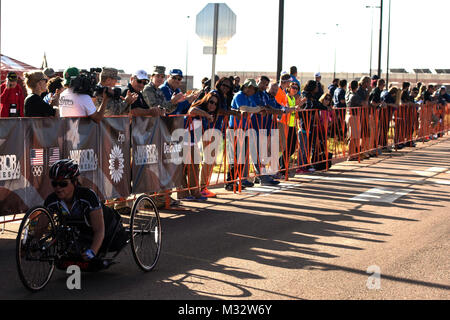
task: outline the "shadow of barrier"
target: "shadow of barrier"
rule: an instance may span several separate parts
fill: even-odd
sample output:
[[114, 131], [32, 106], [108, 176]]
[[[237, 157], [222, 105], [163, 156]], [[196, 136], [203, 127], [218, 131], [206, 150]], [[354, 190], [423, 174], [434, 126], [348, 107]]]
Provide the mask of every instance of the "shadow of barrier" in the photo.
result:
[[[0, 215], [3, 219], [2, 223], [20, 220], [20, 214], [35, 205], [41, 205], [52, 190], [48, 175], [51, 165], [59, 159], [72, 158], [79, 164], [83, 185], [95, 191], [101, 199], [111, 204], [133, 200], [138, 195], [144, 193], [165, 198], [166, 208], [170, 208], [170, 194], [177, 192], [179, 198], [200, 197], [202, 189], [228, 184], [233, 192], [241, 192], [244, 180], [258, 178], [262, 183], [275, 177], [288, 180], [290, 173], [309, 169], [328, 170], [333, 161], [343, 161], [349, 158], [361, 161], [366, 153], [378, 153], [385, 148], [393, 148], [416, 141], [424, 141], [436, 135], [441, 136], [450, 130], [450, 105], [430, 103], [422, 105], [401, 105], [397, 107], [332, 109], [324, 110], [304, 110], [287, 114], [282, 117], [271, 109], [258, 107], [253, 110], [247, 107], [240, 116], [216, 115], [211, 122], [205, 118], [181, 115], [157, 118], [119, 116], [105, 118], [98, 124], [86, 118], [0, 118]], [[6, 221], [5, 216], [13, 217]]]

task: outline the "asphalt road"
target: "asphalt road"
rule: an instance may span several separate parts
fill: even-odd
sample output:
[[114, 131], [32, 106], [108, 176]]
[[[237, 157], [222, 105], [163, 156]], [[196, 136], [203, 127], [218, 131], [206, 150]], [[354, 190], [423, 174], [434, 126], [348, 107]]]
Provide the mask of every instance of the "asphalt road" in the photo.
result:
[[446, 136], [437, 140], [361, 162], [344, 162], [333, 166], [329, 172], [297, 176], [279, 188], [256, 188], [237, 195], [218, 188], [219, 197], [202, 204], [188, 203], [189, 211], [167, 212], [162, 213], [163, 239], [162, 254], [156, 270], [144, 274], [136, 266], [129, 250], [121, 254], [118, 264], [105, 271], [82, 275], [81, 290], [68, 290], [66, 286], [67, 274], [57, 270], [47, 287], [39, 293], [31, 294], [22, 286], [16, 271], [14, 234], [17, 224], [6, 224], [6, 230], [0, 236], [0, 299], [242, 299], [444, 299], [450, 299], [450, 263], [449, 259], [450, 239], [450, 137]]

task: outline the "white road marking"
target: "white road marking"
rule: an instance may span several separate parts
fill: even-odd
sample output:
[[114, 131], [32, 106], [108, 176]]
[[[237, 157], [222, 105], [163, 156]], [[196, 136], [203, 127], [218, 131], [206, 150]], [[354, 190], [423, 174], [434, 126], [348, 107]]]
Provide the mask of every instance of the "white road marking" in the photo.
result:
[[392, 203], [401, 197], [413, 191], [413, 189], [388, 188], [383, 188], [373, 188], [350, 199], [350, 200], [354, 201], [369, 202], [377, 202]]
[[436, 175], [436, 174], [444, 172], [448, 170], [448, 168], [438, 167], [432, 167], [423, 171], [412, 171], [415, 173], [421, 176], [431, 177], [432, 176]]
[[283, 183], [278, 184], [280, 185], [274, 186], [264, 186], [247, 188], [241, 192], [244, 193], [274, 193], [281, 192], [284, 190], [292, 189], [301, 185], [300, 183], [295, 184]]

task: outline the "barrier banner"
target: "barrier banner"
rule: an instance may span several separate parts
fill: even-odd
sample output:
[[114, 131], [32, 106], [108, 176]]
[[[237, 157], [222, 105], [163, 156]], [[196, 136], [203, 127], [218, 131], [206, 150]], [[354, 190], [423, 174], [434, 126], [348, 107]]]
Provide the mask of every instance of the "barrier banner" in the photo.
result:
[[81, 180], [81, 184], [85, 187], [92, 189], [98, 196], [102, 200], [106, 198], [99, 186], [99, 182], [103, 177], [100, 173], [101, 162], [100, 133], [99, 124], [97, 124], [88, 118], [65, 118], [66, 125], [65, 144], [63, 153], [64, 157], [62, 158], [69, 158], [75, 160], [79, 166]]
[[131, 193], [131, 170], [130, 119], [127, 117], [113, 117], [109, 118], [104, 118], [100, 127], [101, 147], [100, 160], [101, 167], [99, 171], [100, 179], [97, 184], [98, 187], [106, 199], [126, 197]]
[[48, 118], [39, 118], [35, 119], [27, 118], [22, 119], [25, 144], [25, 177], [30, 186], [27, 190], [25, 195], [26, 203], [29, 207], [41, 204], [43, 204], [46, 198], [53, 190], [49, 176], [50, 167], [58, 160], [63, 159], [64, 141], [64, 134], [66, 130], [65, 121], [58, 121]]
[[24, 135], [23, 122], [15, 119], [2, 119], [0, 127], [0, 216], [12, 214], [19, 212], [24, 212], [28, 207], [26, 201], [28, 195], [27, 188], [31, 189], [25, 178], [24, 147]]
[[184, 129], [184, 117], [165, 117], [163, 118], [159, 118], [160, 124], [161, 152], [160, 172], [159, 178], [160, 186], [160, 190], [165, 190], [182, 186], [182, 178], [184, 165], [183, 158], [183, 138], [177, 139], [176, 135], [173, 135], [174, 131], [177, 130]]
[[160, 122], [158, 118], [148, 117], [132, 117], [132, 126], [131, 137], [133, 154], [132, 155], [132, 179], [133, 183], [132, 188], [132, 193], [137, 194], [137, 193], [154, 192], [159, 191], [159, 164], [161, 156], [161, 131], [159, 127]]
[[181, 178], [183, 166], [182, 158], [182, 145], [180, 141], [172, 141], [172, 134], [174, 130], [183, 128], [183, 118], [176, 117], [170, 118], [155, 118], [133, 117], [132, 122], [132, 146], [133, 152], [132, 175], [133, 186], [132, 187], [132, 193], [136, 194], [140, 193], [157, 192], [181, 186]]

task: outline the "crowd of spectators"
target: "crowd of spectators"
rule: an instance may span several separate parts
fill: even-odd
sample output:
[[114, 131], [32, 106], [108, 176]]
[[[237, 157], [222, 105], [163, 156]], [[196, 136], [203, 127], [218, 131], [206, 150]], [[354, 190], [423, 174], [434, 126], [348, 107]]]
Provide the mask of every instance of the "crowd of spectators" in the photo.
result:
[[[377, 155], [381, 152], [391, 152], [387, 137], [389, 125], [394, 111], [400, 104], [416, 106], [432, 101], [442, 104], [450, 103], [450, 98], [445, 86], [403, 83], [401, 88], [394, 86], [387, 88], [384, 79], [364, 77], [358, 80], [335, 79], [325, 88], [319, 72], [302, 86], [297, 78], [298, 72], [294, 65], [288, 72], [282, 72], [279, 81], [273, 81], [263, 74], [257, 79], [246, 79], [242, 84], [239, 76], [216, 77], [214, 89], [209, 78], [203, 78], [201, 89], [185, 93], [181, 91], [183, 72], [179, 69], [171, 69], [167, 75], [165, 66], [155, 66], [150, 74], [143, 70], [139, 70], [132, 74], [125, 90], [117, 91], [118, 69], [104, 67], [98, 77], [98, 88], [106, 88], [94, 96], [74, 92], [71, 87], [71, 81], [80, 75], [80, 70], [72, 66], [65, 70], [62, 77], [56, 76], [52, 69], [23, 74], [28, 91], [26, 98], [18, 84], [18, 76], [13, 72], [8, 73], [6, 81], [1, 85], [1, 117], [79, 117], [86, 116], [98, 123], [104, 116], [117, 115], [145, 116], [190, 115], [192, 127], [215, 128], [224, 131], [225, 127], [236, 128], [280, 129], [280, 147], [283, 152], [279, 160], [280, 171], [276, 174], [264, 174], [258, 165], [254, 165], [254, 171], [260, 176], [254, 182], [248, 181], [250, 162], [230, 164], [225, 189], [234, 191], [236, 186], [244, 188], [253, 186], [255, 182], [265, 185], [278, 185], [279, 179], [292, 172], [286, 168], [292, 155], [298, 150], [298, 161], [297, 174], [318, 169], [314, 164], [322, 158], [327, 140], [325, 124], [333, 122], [331, 116], [336, 117], [335, 123], [345, 125], [337, 129], [345, 132], [349, 147], [350, 160], [358, 160]], [[215, 163], [204, 163], [186, 166], [184, 184], [189, 190], [179, 194], [184, 199], [205, 200], [216, 195], [206, 188]], [[362, 109], [375, 110], [385, 108], [383, 119], [374, 119], [375, 113], [368, 111], [367, 116], [363, 116]], [[236, 142], [242, 144], [245, 151], [249, 142], [247, 136]], [[380, 130], [378, 138], [372, 134], [376, 122]], [[313, 112], [318, 112], [320, 121], [316, 121]], [[372, 149], [376, 145], [384, 147], [379, 150]], [[256, 138], [259, 146], [259, 132]], [[411, 141], [407, 146], [415, 146]], [[192, 139], [191, 146], [196, 145]]]

